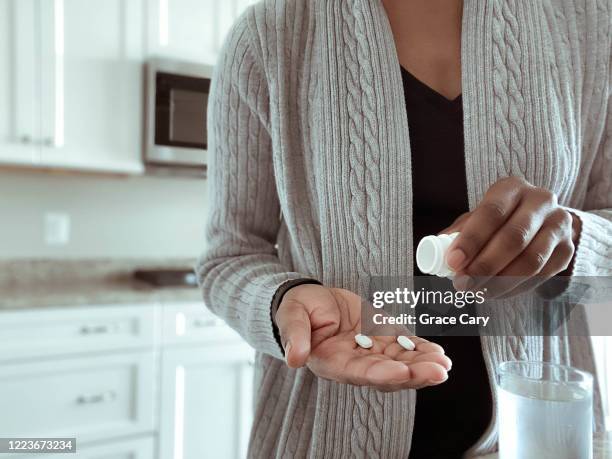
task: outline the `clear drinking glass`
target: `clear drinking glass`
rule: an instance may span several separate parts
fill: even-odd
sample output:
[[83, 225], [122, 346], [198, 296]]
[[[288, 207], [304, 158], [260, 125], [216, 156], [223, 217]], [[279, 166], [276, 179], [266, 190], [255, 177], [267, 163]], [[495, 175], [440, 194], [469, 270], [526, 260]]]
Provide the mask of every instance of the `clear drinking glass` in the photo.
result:
[[514, 361], [501, 363], [498, 368], [497, 376], [499, 435], [499, 459], [592, 459], [592, 437], [593, 411], [592, 407], [593, 377], [589, 373], [567, 366], [531, 361]]

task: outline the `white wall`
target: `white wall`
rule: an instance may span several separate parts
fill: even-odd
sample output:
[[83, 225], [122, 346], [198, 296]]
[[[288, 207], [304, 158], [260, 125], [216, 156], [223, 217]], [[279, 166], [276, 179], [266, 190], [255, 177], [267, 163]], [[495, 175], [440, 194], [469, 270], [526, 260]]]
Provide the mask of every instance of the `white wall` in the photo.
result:
[[[0, 171], [0, 258], [106, 258], [110, 257], [133, 258], [182, 257], [197, 258], [203, 247], [206, 210], [206, 180], [194, 178], [146, 177], [106, 177], [35, 172]], [[44, 240], [43, 225], [45, 212], [65, 212], [71, 216], [71, 239], [68, 245], [60, 247], [47, 246]]]

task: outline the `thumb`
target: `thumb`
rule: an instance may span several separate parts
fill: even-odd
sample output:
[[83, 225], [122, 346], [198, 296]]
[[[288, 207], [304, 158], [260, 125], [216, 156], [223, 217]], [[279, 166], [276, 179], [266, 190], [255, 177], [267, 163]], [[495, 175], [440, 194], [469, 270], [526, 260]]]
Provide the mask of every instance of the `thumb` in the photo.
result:
[[285, 304], [281, 304], [276, 314], [275, 320], [279, 330], [285, 354], [286, 361], [289, 367], [294, 368], [298, 368], [304, 366], [310, 354], [311, 334], [310, 317], [302, 304], [298, 302], [293, 301]]

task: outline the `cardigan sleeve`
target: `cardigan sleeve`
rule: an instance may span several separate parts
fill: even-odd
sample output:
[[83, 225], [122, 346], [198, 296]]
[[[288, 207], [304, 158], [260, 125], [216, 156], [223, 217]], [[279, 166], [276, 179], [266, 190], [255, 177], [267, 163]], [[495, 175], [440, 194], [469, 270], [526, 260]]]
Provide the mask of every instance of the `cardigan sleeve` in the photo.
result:
[[572, 276], [607, 276], [612, 275], [612, 113], [611, 84], [610, 79], [607, 88], [607, 115], [599, 150], [594, 162], [589, 180], [585, 202], [583, 209], [568, 209], [579, 217], [582, 223], [581, 235], [575, 252]]
[[275, 247], [280, 224], [280, 206], [276, 188], [269, 123], [269, 96], [267, 82], [251, 45], [247, 20], [248, 10], [233, 27], [226, 40], [214, 73], [209, 102], [208, 122], [209, 128], [209, 171], [208, 198], [210, 206], [207, 219], [206, 238], [207, 249], [198, 262], [196, 270], [206, 306], [234, 329], [255, 349], [278, 358], [283, 358], [282, 350], [275, 338], [271, 315], [271, 304], [277, 289], [288, 281], [308, 277], [288, 270], [281, 264]]

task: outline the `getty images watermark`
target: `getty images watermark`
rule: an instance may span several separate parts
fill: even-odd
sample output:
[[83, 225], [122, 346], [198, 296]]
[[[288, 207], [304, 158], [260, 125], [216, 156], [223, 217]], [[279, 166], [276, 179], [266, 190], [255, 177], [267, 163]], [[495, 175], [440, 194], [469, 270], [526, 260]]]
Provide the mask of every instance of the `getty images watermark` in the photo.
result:
[[558, 277], [550, 279], [510, 277], [475, 278], [470, 280], [469, 288], [455, 289], [452, 280], [430, 276], [409, 277], [374, 277], [368, 280], [362, 306], [362, 334], [382, 336], [404, 333], [406, 328], [411, 334], [423, 336], [555, 336], [559, 335], [594, 336], [612, 336], [612, 277]]
[[[466, 311], [458, 315], [448, 314], [431, 314], [422, 310], [430, 310], [434, 307], [442, 306], [447, 308], [452, 307], [459, 309], [474, 305], [481, 305], [485, 303], [487, 288], [475, 291], [433, 290], [422, 287], [416, 290], [405, 287], [397, 287], [392, 290], [374, 290], [371, 295], [371, 304], [374, 309], [383, 310], [386, 306], [403, 307], [407, 312], [389, 315], [383, 312], [374, 312], [371, 318], [374, 325], [406, 325], [410, 326], [421, 325], [474, 325], [481, 324], [486, 327], [490, 319], [490, 316], [475, 316]], [[419, 305], [421, 309], [420, 313], [414, 312]]]

